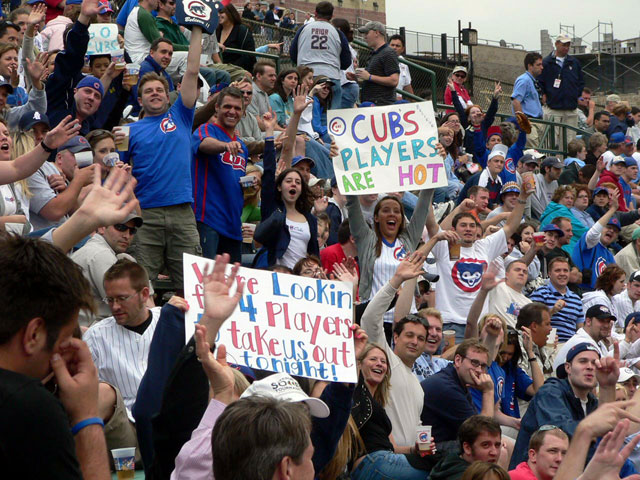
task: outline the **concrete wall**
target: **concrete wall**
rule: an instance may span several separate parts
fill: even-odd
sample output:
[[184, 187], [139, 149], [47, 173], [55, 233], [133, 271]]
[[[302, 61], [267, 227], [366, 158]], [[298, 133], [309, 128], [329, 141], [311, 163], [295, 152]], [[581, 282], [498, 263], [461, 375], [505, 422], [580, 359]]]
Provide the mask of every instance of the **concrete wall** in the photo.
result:
[[513, 83], [517, 77], [524, 72], [524, 58], [527, 52], [523, 50], [503, 47], [483, 45], [479, 45], [472, 48], [474, 75], [486, 77], [509, 83]]

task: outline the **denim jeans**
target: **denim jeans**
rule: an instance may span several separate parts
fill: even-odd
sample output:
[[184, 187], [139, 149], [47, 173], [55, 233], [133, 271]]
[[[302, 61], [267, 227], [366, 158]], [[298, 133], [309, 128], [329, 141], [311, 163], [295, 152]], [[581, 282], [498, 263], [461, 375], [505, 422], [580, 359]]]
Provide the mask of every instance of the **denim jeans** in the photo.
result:
[[215, 259], [216, 255], [226, 253], [230, 255], [230, 262], [240, 262], [242, 257], [241, 251], [242, 241], [235, 240], [220, 234], [212, 228], [204, 223], [197, 222], [197, 229], [200, 236], [200, 242], [202, 249], [202, 255], [206, 258]]
[[342, 97], [341, 108], [345, 109], [350, 108], [354, 108], [355, 104], [358, 102], [360, 90], [357, 83], [348, 83], [343, 85], [342, 86]]
[[342, 105], [342, 88], [340, 82], [340, 78], [336, 79], [331, 79], [334, 84], [332, 90], [333, 97], [332, 98], [332, 103], [329, 109], [340, 109]]
[[315, 167], [311, 170], [314, 175], [319, 178], [328, 179], [332, 178], [334, 176], [333, 163], [329, 155], [330, 151], [328, 145], [323, 145], [315, 140], [311, 139], [305, 143], [305, 155], [313, 159], [315, 163]]
[[429, 478], [428, 472], [416, 469], [410, 465], [405, 455], [397, 454], [390, 451], [376, 451], [364, 457], [351, 474], [351, 480], [425, 480]]

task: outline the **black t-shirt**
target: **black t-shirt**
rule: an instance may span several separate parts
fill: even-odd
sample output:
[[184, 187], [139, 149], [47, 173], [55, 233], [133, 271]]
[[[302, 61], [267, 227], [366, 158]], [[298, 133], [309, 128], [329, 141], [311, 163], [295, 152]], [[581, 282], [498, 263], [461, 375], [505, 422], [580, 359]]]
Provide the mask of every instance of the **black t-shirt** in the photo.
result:
[[[400, 72], [398, 57], [396, 53], [387, 43], [372, 53], [366, 69], [371, 75], [387, 77]], [[361, 100], [373, 102], [376, 105], [389, 105], [395, 103], [396, 99], [395, 91], [395, 87], [384, 86], [374, 82], [366, 80], [362, 85], [362, 91]]]
[[82, 477], [75, 451], [75, 443], [71, 432], [68, 418], [60, 401], [44, 388], [39, 380], [0, 368], [0, 465], [4, 465], [1, 474], [3, 478], [48, 479], [81, 479]]
[[153, 316], [152, 312], [150, 310], [148, 317], [143, 323], [139, 325], [134, 327], [124, 326], [124, 328], [129, 329], [129, 330], [139, 334], [139, 335], [143, 335], [144, 333], [151, 323]]

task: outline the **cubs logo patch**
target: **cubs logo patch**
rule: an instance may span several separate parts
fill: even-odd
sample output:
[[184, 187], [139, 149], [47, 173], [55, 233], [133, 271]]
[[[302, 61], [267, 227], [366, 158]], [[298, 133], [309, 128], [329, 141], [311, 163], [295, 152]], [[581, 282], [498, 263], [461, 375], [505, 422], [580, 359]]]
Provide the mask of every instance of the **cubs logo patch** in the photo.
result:
[[487, 262], [483, 260], [464, 258], [456, 262], [452, 270], [452, 279], [455, 285], [463, 291], [471, 293], [477, 291], [480, 287], [483, 273], [487, 265]]
[[400, 246], [395, 248], [393, 252], [394, 258], [399, 261], [401, 261], [406, 257], [408, 253], [402, 244]]
[[161, 121], [160, 126], [161, 130], [165, 133], [169, 133], [175, 131], [177, 128], [176, 124], [175, 124], [171, 118], [172, 117], [166, 117]]
[[596, 271], [599, 277], [599, 275], [601, 275], [606, 268], [607, 266], [606, 261], [601, 257], [599, 257], [596, 261]]
[[515, 174], [516, 170], [513, 159], [512, 158], [508, 158], [505, 163], [505, 165], [504, 167], [509, 173], [514, 174]]

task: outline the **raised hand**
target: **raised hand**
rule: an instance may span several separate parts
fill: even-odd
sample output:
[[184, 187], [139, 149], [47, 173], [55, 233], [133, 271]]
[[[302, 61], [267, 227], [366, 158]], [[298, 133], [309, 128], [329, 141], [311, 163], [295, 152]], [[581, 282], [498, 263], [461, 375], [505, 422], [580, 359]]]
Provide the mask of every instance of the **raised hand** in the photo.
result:
[[394, 277], [400, 280], [400, 283], [418, 276], [423, 273], [423, 265], [425, 258], [420, 252], [414, 252], [402, 260], [402, 261], [397, 268]]
[[[623, 420], [618, 422], [614, 429], [606, 434], [602, 439], [597, 448], [595, 453], [585, 469], [583, 474], [579, 477], [582, 480], [620, 480], [619, 473], [625, 461], [634, 450], [640, 440], [640, 436], [636, 435], [628, 444], [623, 447], [627, 433], [629, 429], [629, 420]], [[639, 475], [633, 475], [633, 479], [638, 479]]]
[[207, 339], [207, 327], [201, 324], [197, 324], [195, 333], [196, 353], [198, 359], [201, 363], [209, 381], [215, 399], [227, 405], [237, 399], [234, 388], [235, 382], [232, 368], [227, 364], [226, 357], [226, 347], [223, 345], [218, 345], [215, 357], [211, 350], [211, 346]]
[[500, 82], [498, 81], [499, 82], [495, 82], [495, 85], [493, 95], [494, 98], [498, 98], [498, 97], [502, 92], [502, 88]]
[[613, 357], [603, 357], [596, 361], [596, 377], [601, 388], [604, 386], [614, 387], [618, 381], [619, 375], [620, 358], [619, 345], [616, 340], [613, 345], [614, 355]]
[[461, 213], [462, 212], [469, 212], [476, 208], [476, 204], [474, 200], [467, 198], [468, 199], [464, 199], [458, 207]]
[[321, 197], [314, 200], [314, 204], [315, 214], [321, 213], [325, 212], [328, 206], [328, 198], [326, 197]]
[[354, 324], [349, 328], [353, 331], [354, 339], [354, 343], [355, 355], [358, 359], [366, 346], [368, 341], [368, 336], [364, 329], [363, 329], [358, 325]]
[[294, 98], [294, 113], [301, 114], [309, 105], [313, 104], [313, 99], [308, 98], [308, 88], [303, 85], [297, 85]]
[[138, 201], [134, 196], [133, 191], [137, 181], [123, 169], [112, 169], [102, 185], [100, 168], [94, 170], [93, 187], [77, 211], [89, 217], [96, 228], [122, 223], [126, 218], [138, 205]]
[[45, 3], [37, 3], [32, 6], [30, 13], [27, 20], [27, 24], [35, 27], [40, 24], [44, 24], [45, 19], [46, 15], [46, 11], [47, 7]]
[[236, 263], [232, 268], [228, 277], [225, 277], [226, 268], [229, 262], [230, 256], [227, 254], [216, 256], [215, 264], [209, 273], [209, 266], [206, 267], [203, 276], [204, 298], [204, 313], [201, 319], [200, 323], [206, 326], [209, 331], [207, 341], [212, 344], [219, 329], [226, 319], [233, 313], [241, 298], [244, 285], [242, 281], [237, 280], [237, 289], [234, 295], [231, 294], [231, 288], [235, 282], [240, 263]]
[[45, 136], [43, 140], [46, 146], [52, 149], [56, 149], [78, 134], [82, 125], [70, 115], [68, 115], [60, 121], [60, 122], [54, 129], [49, 131]]
[[33, 84], [36, 89], [41, 90], [43, 87], [41, 79], [44, 75], [45, 77], [48, 72], [46, 66], [49, 56], [47, 53], [40, 53], [33, 62], [28, 58], [25, 57], [26, 64], [26, 68], [27, 72], [31, 78]]
[[500, 283], [505, 280], [499, 280], [501, 281], [496, 280], [496, 273], [493, 271], [488, 269], [483, 275], [482, 278], [481, 289], [485, 291], [489, 291], [496, 287]]
[[270, 107], [269, 112], [265, 112], [262, 117], [263, 123], [265, 127], [265, 131], [269, 132], [271, 135], [277, 124], [277, 117]]
[[447, 86], [451, 92], [455, 92], [455, 86], [452, 78], [449, 78], [447, 81]]
[[523, 346], [524, 346], [529, 358], [532, 358], [534, 354], [533, 349], [533, 343], [531, 335], [530, 328], [522, 326], [520, 329], [522, 333]]
[[333, 267], [334, 267], [333, 271], [336, 278], [341, 281], [348, 283], [351, 283], [355, 290], [358, 285], [359, 279], [357, 271], [353, 271], [348, 269], [343, 263], [334, 263]]

